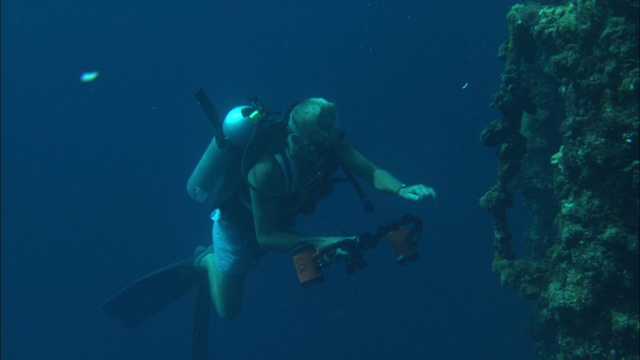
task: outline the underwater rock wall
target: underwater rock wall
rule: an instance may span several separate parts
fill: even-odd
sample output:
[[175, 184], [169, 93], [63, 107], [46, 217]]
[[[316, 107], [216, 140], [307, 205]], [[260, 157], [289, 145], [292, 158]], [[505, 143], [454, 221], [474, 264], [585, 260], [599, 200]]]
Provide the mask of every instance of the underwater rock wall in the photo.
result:
[[[500, 110], [502, 116], [489, 124], [480, 135], [483, 145], [496, 148], [498, 157], [497, 182], [480, 200], [480, 205], [489, 210], [494, 220], [494, 268], [503, 284], [514, 287], [527, 299], [535, 301], [527, 328], [536, 343], [535, 352], [543, 359], [638, 359], [639, 323], [639, 287], [638, 233], [640, 168], [638, 138], [639, 117], [638, 22], [638, 0], [566, 0], [530, 2], [513, 6], [507, 16], [510, 32], [508, 40], [501, 46], [498, 56], [506, 63], [500, 88], [492, 97], [492, 105]], [[534, 220], [523, 240], [530, 254], [519, 259], [513, 250], [507, 210], [515, 202], [512, 191], [516, 192]]]

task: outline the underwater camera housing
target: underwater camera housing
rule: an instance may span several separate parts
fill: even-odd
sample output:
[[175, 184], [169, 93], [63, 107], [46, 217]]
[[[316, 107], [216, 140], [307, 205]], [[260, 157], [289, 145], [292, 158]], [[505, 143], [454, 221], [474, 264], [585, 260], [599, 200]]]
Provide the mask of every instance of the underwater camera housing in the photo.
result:
[[293, 251], [293, 260], [300, 284], [304, 287], [325, 281], [324, 276], [321, 269], [339, 262], [344, 262], [346, 266], [346, 273], [351, 274], [368, 266], [360, 250], [367, 250], [375, 248], [384, 236], [388, 237], [399, 265], [404, 266], [411, 264], [420, 259], [417, 250], [418, 240], [422, 230], [422, 220], [415, 216], [406, 213], [403, 217], [379, 228], [375, 235], [365, 231], [355, 239], [348, 238], [321, 249], [316, 249], [310, 244], [302, 244]]

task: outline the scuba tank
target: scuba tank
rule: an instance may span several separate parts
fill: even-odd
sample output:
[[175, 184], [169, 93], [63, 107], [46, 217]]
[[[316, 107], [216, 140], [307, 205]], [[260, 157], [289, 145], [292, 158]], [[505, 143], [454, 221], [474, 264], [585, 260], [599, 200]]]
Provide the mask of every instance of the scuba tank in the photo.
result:
[[187, 182], [187, 191], [190, 197], [212, 209], [218, 207], [237, 191], [243, 183], [240, 167], [244, 149], [249, 143], [258, 126], [259, 121], [264, 117], [260, 103], [252, 103], [257, 106], [238, 106], [231, 109], [221, 124], [218, 120], [217, 112], [201, 87], [196, 95], [207, 116], [216, 128], [216, 133], [201, 158]]

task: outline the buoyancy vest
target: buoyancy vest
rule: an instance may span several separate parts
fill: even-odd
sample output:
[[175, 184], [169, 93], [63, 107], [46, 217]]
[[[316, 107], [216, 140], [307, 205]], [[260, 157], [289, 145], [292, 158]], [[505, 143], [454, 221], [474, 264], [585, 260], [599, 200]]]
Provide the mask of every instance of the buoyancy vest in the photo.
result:
[[[290, 229], [298, 214], [312, 214], [320, 200], [329, 196], [333, 188], [333, 181], [330, 175], [335, 172], [338, 166], [336, 162], [329, 159], [325, 160], [318, 171], [318, 175], [309, 182], [303, 184], [299, 167], [290, 152], [286, 148], [272, 155], [283, 173], [284, 183], [283, 193], [277, 194], [265, 194], [269, 196], [278, 197], [283, 208], [281, 223], [282, 229]], [[253, 226], [253, 214], [251, 210], [251, 202], [249, 190], [249, 185], [242, 187], [221, 206], [222, 212], [228, 214], [228, 218], [240, 224]], [[302, 200], [301, 196], [306, 196]]]

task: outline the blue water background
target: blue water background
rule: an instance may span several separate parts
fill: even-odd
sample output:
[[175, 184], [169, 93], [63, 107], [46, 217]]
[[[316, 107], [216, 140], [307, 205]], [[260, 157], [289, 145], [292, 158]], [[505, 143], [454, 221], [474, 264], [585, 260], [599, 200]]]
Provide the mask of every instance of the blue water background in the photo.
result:
[[[348, 277], [340, 266], [332, 269], [327, 283], [302, 290], [288, 254], [267, 254], [258, 270], [248, 276], [243, 312], [231, 323], [213, 318], [210, 342], [214, 359], [531, 359], [532, 344], [525, 329], [529, 304], [499, 282], [499, 276], [491, 271], [493, 230], [490, 215], [477, 205], [479, 197], [495, 182], [496, 162], [494, 150], [481, 147], [477, 136], [487, 123], [500, 115], [488, 105], [499, 84], [503, 65], [496, 57], [498, 47], [508, 36], [505, 16], [513, 1], [324, 1], [200, 1], [20, 1], [2, 2], [2, 359], [189, 359], [194, 296], [192, 292], [136, 329], [126, 330], [99, 310], [102, 302], [129, 283], [152, 270], [190, 255], [196, 246], [211, 241], [208, 212], [186, 195], [185, 183], [213, 133], [192, 93], [202, 84], [222, 112], [243, 102], [245, 93], [254, 93], [273, 108], [284, 109], [293, 101], [314, 96], [336, 102], [342, 126], [354, 146], [407, 183], [424, 183], [438, 190], [438, 199], [425, 206], [407, 203], [364, 187], [378, 209], [373, 215], [364, 214], [350, 187], [337, 188], [334, 197], [322, 204], [320, 211], [333, 221], [301, 218], [300, 228], [311, 233], [338, 234], [337, 225], [354, 235], [377, 226], [408, 211], [425, 220], [420, 262], [404, 268], [397, 266], [387, 243], [364, 254], [370, 267]], [[517, 252], [526, 256], [519, 241], [530, 220], [521, 209], [511, 212]], [[80, 83], [81, 72], [100, 70], [95, 82]]]

